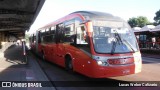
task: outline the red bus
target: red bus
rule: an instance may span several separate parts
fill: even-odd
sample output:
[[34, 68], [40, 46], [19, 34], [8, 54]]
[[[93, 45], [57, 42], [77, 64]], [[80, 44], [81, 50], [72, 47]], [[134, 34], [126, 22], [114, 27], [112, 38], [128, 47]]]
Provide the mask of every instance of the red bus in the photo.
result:
[[42, 56], [44, 60], [47, 60], [63, 67], [70, 71], [74, 71], [93, 78], [102, 78], [114, 76], [118, 76], [138, 73], [141, 72], [141, 68], [142, 64], [141, 54], [138, 46], [136, 38], [129, 25], [124, 20], [120, 18], [107, 13], [92, 11], [77, 11], [66, 16], [56, 21], [52, 22], [41, 28], [36, 31], [36, 33], [31, 36], [31, 49], [41, 56]]

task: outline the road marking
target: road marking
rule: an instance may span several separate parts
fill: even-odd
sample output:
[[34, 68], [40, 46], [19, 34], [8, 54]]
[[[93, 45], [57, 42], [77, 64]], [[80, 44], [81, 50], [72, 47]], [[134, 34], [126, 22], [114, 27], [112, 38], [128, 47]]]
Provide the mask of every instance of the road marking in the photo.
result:
[[27, 81], [37, 80], [35, 78], [35, 76], [33, 70], [26, 70], [26, 77]]
[[35, 78], [33, 77], [26, 77], [27, 80], [33, 80]]

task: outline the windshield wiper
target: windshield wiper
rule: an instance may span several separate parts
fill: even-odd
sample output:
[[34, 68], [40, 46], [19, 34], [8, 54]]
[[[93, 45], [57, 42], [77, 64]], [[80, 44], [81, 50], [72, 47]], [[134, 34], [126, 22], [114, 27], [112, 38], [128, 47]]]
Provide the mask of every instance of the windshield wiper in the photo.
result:
[[113, 55], [114, 54], [117, 42], [113, 42], [112, 48], [111, 51], [111, 55]]
[[133, 53], [135, 53], [135, 51], [132, 47], [132, 46], [127, 40], [123, 39], [123, 41], [125, 41], [128, 46], [132, 49]]
[[122, 42], [122, 40], [120, 36], [116, 30], [115, 31], [114, 29], [115, 33], [116, 42], [113, 42], [113, 45], [111, 51], [111, 55], [113, 55], [115, 51], [115, 48], [118, 40], [120, 46], [120, 42], [121, 43], [125, 45], [123, 42], [124, 41], [125, 41], [125, 42], [133, 52], [134, 54], [135, 50], [131, 47], [133, 46], [126, 40], [124, 38]]
[[113, 45], [111, 51], [111, 55], [113, 55], [114, 54], [117, 42], [118, 40], [120, 46], [120, 43], [124, 44], [123, 43], [117, 31], [115, 30], [114, 29], [115, 32], [115, 36], [116, 40], [117, 41], [113, 42]]

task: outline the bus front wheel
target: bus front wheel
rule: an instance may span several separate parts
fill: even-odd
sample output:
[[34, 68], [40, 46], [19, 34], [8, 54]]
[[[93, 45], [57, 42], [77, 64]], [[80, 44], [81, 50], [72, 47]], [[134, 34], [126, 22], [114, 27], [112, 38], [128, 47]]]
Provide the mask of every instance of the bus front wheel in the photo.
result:
[[66, 64], [65, 62], [66, 66], [66, 69], [69, 71], [73, 71], [73, 67], [72, 60], [70, 56], [67, 56], [66, 59]]

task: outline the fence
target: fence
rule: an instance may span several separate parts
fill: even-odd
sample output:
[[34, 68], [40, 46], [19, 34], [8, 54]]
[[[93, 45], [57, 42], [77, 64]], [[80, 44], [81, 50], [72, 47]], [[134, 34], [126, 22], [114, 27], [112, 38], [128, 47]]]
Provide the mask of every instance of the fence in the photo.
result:
[[145, 42], [139, 42], [139, 46], [140, 48], [153, 49], [160, 49], [160, 42], [147, 42], [143, 41]]

